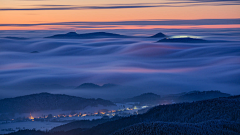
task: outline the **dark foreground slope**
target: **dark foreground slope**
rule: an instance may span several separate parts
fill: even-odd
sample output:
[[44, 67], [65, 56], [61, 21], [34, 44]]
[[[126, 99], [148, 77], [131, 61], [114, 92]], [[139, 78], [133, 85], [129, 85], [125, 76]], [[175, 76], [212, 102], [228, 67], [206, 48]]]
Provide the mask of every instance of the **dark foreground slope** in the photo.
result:
[[[72, 134], [91, 135], [104, 135], [117, 134], [115, 135], [134, 134], [142, 135], [151, 134], [160, 134], [158, 133], [167, 134], [217, 134], [240, 134], [239, 128], [240, 116], [240, 95], [234, 96], [222, 98], [200, 101], [189, 103], [183, 103], [168, 105], [163, 105], [155, 107], [151, 109], [146, 113], [141, 115], [132, 116], [113, 121], [110, 121], [85, 130], [80, 129], [76, 129], [66, 132], [58, 132], [59, 134]], [[165, 129], [162, 127], [168, 127]], [[143, 130], [144, 128], [144, 132], [140, 132]], [[49, 132], [45, 134], [50, 134]]]
[[58, 109], [67, 110], [78, 110], [83, 109], [88, 106], [96, 106], [100, 105], [107, 106], [116, 105], [110, 101], [101, 99], [88, 99], [74, 96], [70, 96], [62, 94], [38, 93], [40, 94], [35, 94], [23, 96], [12, 98], [8, 98], [0, 100], [0, 113], [26, 113], [39, 111], [48, 110], [54, 110]]
[[230, 135], [239, 135], [240, 131], [240, 123], [238, 122], [233, 122], [217, 120], [215, 121], [211, 121], [194, 124], [188, 123], [184, 123], [164, 122], [153, 122], [139, 123], [117, 131], [111, 135], [167, 135], [165, 134], [177, 135], [181, 134], [188, 135], [198, 135], [196, 134], [203, 135], [223, 135], [221, 134]]
[[191, 103], [184, 103], [169, 105], [163, 105], [155, 107], [151, 109], [146, 113], [141, 115], [133, 116], [127, 118], [123, 118], [119, 120], [110, 122], [104, 123], [92, 128], [84, 133], [86, 134], [84, 135], [92, 135], [96, 134], [101, 135], [105, 135], [113, 133], [118, 130], [123, 129], [127, 127], [138, 123], [145, 122], [154, 122], [158, 121], [167, 122], [190, 123], [196, 123], [205, 122], [210, 120], [214, 121], [215, 120], [224, 120], [229, 122], [233, 121], [234, 122], [240, 122], [240, 96], [232, 96], [232, 97], [213, 99], [211, 100], [199, 101]]

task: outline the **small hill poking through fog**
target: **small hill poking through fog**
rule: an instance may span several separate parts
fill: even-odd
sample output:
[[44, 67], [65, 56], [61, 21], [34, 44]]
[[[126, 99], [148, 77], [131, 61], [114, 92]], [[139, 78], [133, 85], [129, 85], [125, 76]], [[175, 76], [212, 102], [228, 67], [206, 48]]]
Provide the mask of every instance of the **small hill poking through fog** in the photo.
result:
[[152, 36], [149, 37], [151, 38], [161, 38], [166, 37], [166, 35], [160, 32]]
[[118, 85], [109, 83], [107, 84], [103, 84], [102, 86], [92, 83], [84, 83], [75, 88], [76, 89], [95, 89], [110, 88], [115, 87]]
[[64, 110], [80, 110], [85, 108], [88, 106], [99, 106], [97, 105], [109, 106], [116, 105], [110, 101], [101, 99], [100, 98], [96, 99], [88, 99], [74, 96], [70, 96], [63, 94], [58, 94], [42, 93], [38, 93], [40, 94], [35, 94], [23, 96], [18, 96], [20, 97], [1, 99], [0, 102], [0, 113], [27, 113], [40, 111], [47, 110], [55, 110], [59, 109]]

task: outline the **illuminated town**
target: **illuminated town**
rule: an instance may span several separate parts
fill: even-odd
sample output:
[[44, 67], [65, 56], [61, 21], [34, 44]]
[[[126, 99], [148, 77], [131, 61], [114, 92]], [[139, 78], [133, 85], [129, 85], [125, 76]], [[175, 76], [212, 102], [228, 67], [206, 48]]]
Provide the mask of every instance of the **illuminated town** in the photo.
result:
[[1, 122], [4, 123], [14, 122], [33, 121], [46, 121], [53, 122], [68, 121], [83, 120], [96, 119], [100, 119], [104, 117], [106, 118], [110, 118], [114, 116], [126, 117], [132, 115], [137, 115], [137, 114], [146, 112], [148, 109], [152, 107], [148, 106], [144, 105], [146, 106], [135, 106], [123, 108], [115, 110], [101, 109], [95, 112], [73, 112], [66, 114], [68, 113], [61, 113], [57, 115], [54, 115], [50, 114], [46, 115], [42, 114], [42, 116], [38, 117], [34, 117], [33, 113], [30, 113], [28, 117], [21, 117], [15, 118], [7, 121]]
[[[63, 121], [82, 120], [77, 118], [84, 118], [88, 119], [89, 116], [100, 116], [95, 118], [101, 118], [105, 116], [109, 117], [110, 118], [116, 115], [119, 116], [124, 117], [132, 115], [137, 115], [139, 112], [141, 110], [150, 107], [148, 106], [143, 106], [139, 107], [135, 106], [131, 108], [117, 109], [119, 110], [112, 110], [102, 109], [97, 112], [91, 113], [82, 113], [82, 112], [67, 114], [61, 114], [54, 116], [52, 114], [46, 115], [44, 115], [40, 117], [36, 117], [34, 118], [30, 113], [29, 117], [24, 120], [36, 121], [40, 121], [44, 120], [49, 121]], [[71, 118], [65, 120], [64, 118]]]

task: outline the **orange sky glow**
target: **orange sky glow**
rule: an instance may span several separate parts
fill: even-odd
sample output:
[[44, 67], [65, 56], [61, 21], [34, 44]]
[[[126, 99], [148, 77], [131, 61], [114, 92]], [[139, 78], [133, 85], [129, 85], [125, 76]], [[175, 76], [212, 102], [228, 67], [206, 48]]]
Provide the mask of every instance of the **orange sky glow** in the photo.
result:
[[[60, 1], [52, 0], [39, 1], [23, 0], [0, 0], [0, 24], [35, 24], [42, 23], [65, 22], [102, 22], [125, 21], [147, 20], [164, 19], [194, 20], [195, 19], [229, 19], [240, 18], [240, 4], [233, 5], [235, 4], [226, 5], [228, 4], [219, 4], [219, 2], [205, 3], [192, 3], [188, 4], [176, 3], [168, 3], [172, 0], [164, 0], [160, 2], [160, 7], [156, 0], [152, 0], [148, 1], [144, 0], [136, 1], [135, 0], [129, 1], [124, 0], [119, 2], [115, 1], [105, 0], [93, 0], [86, 2], [87, 1], [67, 0], [58, 0]], [[210, 25], [200, 25], [196, 26], [188, 25], [181, 26], [163, 25], [141, 26], [135, 25], [127, 26], [101, 27], [95, 26], [94, 30], [95, 29], [140, 29], [167, 28], [236, 28], [240, 28], [240, 24]], [[54, 26], [56, 25], [46, 26], [36, 25], [34, 26], [0, 26], [0, 30], [28, 30], [59, 29], [94, 29], [92, 28], [80, 28], [73, 26], [60, 25]], [[153, 6], [158, 5], [155, 7], [135, 7], [139, 5], [140, 6]], [[129, 7], [117, 7], [122, 5], [127, 6]], [[132, 8], [131, 5], [135, 5]], [[66, 6], [69, 9], [65, 9]], [[100, 7], [102, 8], [95, 8]]]

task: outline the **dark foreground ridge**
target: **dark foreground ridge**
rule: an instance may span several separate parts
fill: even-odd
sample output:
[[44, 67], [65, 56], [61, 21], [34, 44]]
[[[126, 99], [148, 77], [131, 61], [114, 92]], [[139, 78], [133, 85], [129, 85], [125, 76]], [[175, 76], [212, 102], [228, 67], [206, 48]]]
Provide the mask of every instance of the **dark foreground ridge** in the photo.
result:
[[98, 38], [127, 38], [128, 36], [118, 34], [103, 32], [86, 33], [84, 34], [78, 34], [75, 32], [70, 32], [66, 34], [59, 34], [48, 37], [45, 38], [50, 38], [65, 39], [83, 39]]
[[54, 134], [63, 135], [79, 135], [77, 134], [86, 135], [131, 135], [162, 134], [174, 134], [178, 135], [183, 134], [190, 135], [194, 134], [209, 135], [216, 135], [214, 134], [223, 135], [229, 134], [234, 135], [240, 135], [240, 95], [234, 96], [207, 100], [194, 102], [190, 103], [183, 103], [168, 105], [163, 105], [157, 106], [149, 110], [147, 113], [123, 118], [113, 121], [109, 121], [98, 125], [88, 129], [77, 128], [66, 132], [47, 133], [38, 131], [27, 130], [23, 131], [19, 131], [15, 133], [11, 133], [11, 135], [19, 135], [23, 134], [27, 135], [31, 133], [35, 132], [40, 135], [56, 135]]
[[55, 110], [59, 109], [66, 110], [78, 110], [83, 109], [88, 106], [96, 106], [100, 105], [107, 106], [116, 105], [110, 101], [101, 99], [100, 98], [96, 99], [88, 99], [74, 96], [70, 96], [63, 94], [58, 94], [42, 93], [38, 93], [40, 94], [35, 94], [23, 96], [18, 96], [20, 97], [1, 99], [0, 102], [0, 113], [27, 113], [39, 111], [48, 110]]

